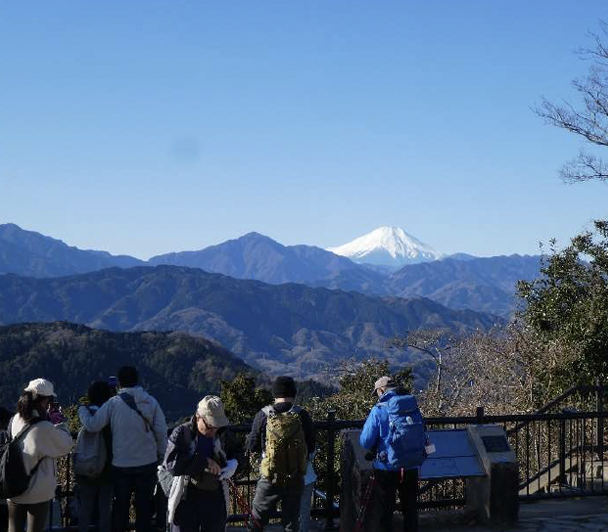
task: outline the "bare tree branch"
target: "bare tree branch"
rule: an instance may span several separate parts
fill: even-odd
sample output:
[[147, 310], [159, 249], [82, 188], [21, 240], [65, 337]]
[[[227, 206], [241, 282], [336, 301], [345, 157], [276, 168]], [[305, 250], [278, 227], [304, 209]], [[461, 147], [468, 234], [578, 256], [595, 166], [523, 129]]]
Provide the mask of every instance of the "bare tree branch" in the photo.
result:
[[[563, 102], [560, 106], [544, 98], [533, 111], [547, 123], [575, 134], [592, 144], [601, 148], [608, 147], [608, 43], [608, 24], [600, 20], [600, 32], [589, 34], [593, 47], [579, 49], [578, 53], [582, 59], [592, 61], [587, 76], [581, 80], [576, 79], [571, 83], [580, 96], [579, 106], [568, 102]], [[565, 164], [560, 171], [560, 176], [565, 182], [572, 183], [592, 180], [608, 181], [608, 167], [599, 156], [587, 154], [581, 151], [577, 158]]]

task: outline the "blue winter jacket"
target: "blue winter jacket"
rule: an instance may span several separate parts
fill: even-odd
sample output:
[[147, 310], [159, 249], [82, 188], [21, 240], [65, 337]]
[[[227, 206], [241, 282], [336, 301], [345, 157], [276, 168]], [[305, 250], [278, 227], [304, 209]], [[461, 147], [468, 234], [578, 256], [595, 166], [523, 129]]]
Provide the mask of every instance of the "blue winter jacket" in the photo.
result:
[[[360, 445], [365, 449], [370, 450], [375, 449], [376, 453], [376, 457], [372, 464], [374, 469], [385, 470], [397, 470], [384, 461], [377, 459], [381, 456], [386, 456], [388, 447], [389, 429], [389, 418], [387, 409], [381, 406], [374, 405], [365, 423], [360, 436]], [[385, 403], [390, 399], [396, 395], [401, 395], [397, 389], [390, 389], [379, 398], [378, 403]]]

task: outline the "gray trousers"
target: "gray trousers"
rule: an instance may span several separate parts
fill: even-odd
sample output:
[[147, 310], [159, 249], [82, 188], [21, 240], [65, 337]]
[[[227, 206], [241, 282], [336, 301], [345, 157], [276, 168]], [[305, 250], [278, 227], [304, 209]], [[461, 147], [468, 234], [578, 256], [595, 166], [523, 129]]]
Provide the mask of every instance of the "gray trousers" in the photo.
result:
[[254, 519], [254, 530], [262, 530], [268, 523], [272, 513], [276, 510], [277, 505], [280, 500], [282, 509], [281, 522], [284, 528], [285, 532], [299, 532], [300, 509], [302, 492], [303, 486], [295, 486], [281, 487], [271, 484], [266, 478], [260, 478], [257, 484], [256, 491], [252, 507], [252, 511]]

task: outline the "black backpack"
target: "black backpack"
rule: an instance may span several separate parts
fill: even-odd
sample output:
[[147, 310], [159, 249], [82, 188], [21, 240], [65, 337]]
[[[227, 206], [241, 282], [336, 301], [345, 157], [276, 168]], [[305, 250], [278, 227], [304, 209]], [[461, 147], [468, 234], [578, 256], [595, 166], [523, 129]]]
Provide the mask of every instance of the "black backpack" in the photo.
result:
[[43, 420], [41, 417], [33, 418], [13, 439], [10, 433], [10, 422], [9, 425], [8, 438], [4, 438], [0, 450], [0, 498], [6, 499], [16, 497], [26, 492], [29, 487], [30, 481], [32, 477], [36, 472], [42, 460], [42, 458], [27, 475], [23, 460], [23, 454], [18, 442], [28, 433], [35, 423]]

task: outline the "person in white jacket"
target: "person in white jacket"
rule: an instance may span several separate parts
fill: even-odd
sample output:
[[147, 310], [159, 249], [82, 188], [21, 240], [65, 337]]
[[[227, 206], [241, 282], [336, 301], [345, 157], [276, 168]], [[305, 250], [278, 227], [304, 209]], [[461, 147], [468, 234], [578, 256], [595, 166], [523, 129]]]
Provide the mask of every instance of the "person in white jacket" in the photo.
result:
[[135, 494], [136, 532], [151, 532], [152, 499], [156, 481], [157, 464], [163, 459], [167, 444], [167, 427], [165, 417], [157, 401], [138, 385], [138, 374], [136, 368], [124, 365], [117, 373], [119, 393], [106, 402], [93, 414], [84, 406], [79, 408], [79, 417], [86, 430], [93, 432], [99, 431], [109, 424], [112, 432], [112, 473], [114, 493], [114, 499], [112, 519], [114, 532], [124, 532], [128, 527], [131, 492]]
[[30, 381], [17, 403], [17, 413], [9, 424], [9, 433], [13, 438], [21, 434], [25, 434], [19, 440], [26, 472], [32, 475], [28, 489], [22, 494], [8, 500], [9, 532], [23, 532], [27, 521], [27, 532], [41, 532], [44, 528], [49, 508], [49, 501], [53, 499], [57, 485], [55, 460], [69, 453], [73, 445], [73, 439], [66, 427], [60, 409], [50, 408], [51, 402], [55, 395], [53, 384], [45, 379], [40, 378]]

